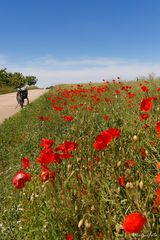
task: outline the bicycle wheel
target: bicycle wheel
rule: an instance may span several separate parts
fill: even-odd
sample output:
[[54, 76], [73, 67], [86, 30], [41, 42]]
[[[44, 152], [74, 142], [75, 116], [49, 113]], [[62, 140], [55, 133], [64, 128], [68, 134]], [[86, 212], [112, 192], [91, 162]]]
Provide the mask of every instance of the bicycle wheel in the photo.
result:
[[20, 104], [21, 108], [23, 108], [23, 105], [24, 101], [21, 95], [19, 94], [17, 98], [18, 104]]

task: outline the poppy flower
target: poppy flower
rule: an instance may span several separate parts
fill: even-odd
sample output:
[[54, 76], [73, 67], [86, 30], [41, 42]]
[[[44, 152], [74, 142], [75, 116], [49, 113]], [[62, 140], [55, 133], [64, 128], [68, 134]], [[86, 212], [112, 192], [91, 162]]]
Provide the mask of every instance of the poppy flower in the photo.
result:
[[132, 213], [125, 217], [124, 221], [123, 222], [123, 228], [126, 233], [130, 234], [134, 233], [138, 233], [141, 232], [141, 231], [143, 227], [146, 223], [147, 221], [146, 217], [142, 215], [142, 214], [138, 212], [133, 212], [135, 213]]
[[24, 163], [23, 164], [22, 168], [25, 169], [30, 166], [30, 160], [26, 157], [25, 157], [20, 160]]
[[156, 178], [156, 181], [159, 185], [160, 183], [160, 173], [159, 173]]
[[126, 168], [130, 168], [136, 165], [137, 164], [136, 161], [131, 159], [132, 160], [127, 160], [125, 163]]
[[144, 99], [141, 101], [140, 107], [141, 111], [146, 112], [148, 111], [152, 108], [153, 104], [151, 101], [153, 99], [149, 97]]
[[140, 115], [140, 120], [145, 120], [149, 118], [149, 114], [144, 114], [146, 113]]
[[55, 172], [53, 171], [51, 171], [45, 166], [46, 167], [42, 166], [42, 171], [41, 169], [40, 175], [42, 182], [46, 182], [48, 180], [54, 180], [55, 178]]
[[52, 150], [51, 148], [44, 148], [41, 153], [41, 154], [38, 158], [36, 162], [41, 164], [44, 165], [44, 164], [46, 165], [50, 163], [55, 161], [55, 155]]
[[125, 177], [123, 176], [119, 176], [118, 179], [119, 185], [122, 187], [124, 187], [125, 183]]
[[156, 125], [156, 130], [158, 134], [159, 139], [160, 137], [160, 123], [159, 121]]
[[73, 116], [69, 115], [67, 116], [65, 116], [64, 119], [65, 121], [69, 121], [68, 122], [73, 120], [75, 118]]
[[77, 143], [68, 141], [63, 142], [65, 143], [59, 145], [55, 150], [56, 151], [61, 151], [67, 153], [72, 151], [76, 149], [77, 147]]
[[71, 234], [67, 234], [66, 236], [66, 240], [73, 240], [73, 236]]
[[154, 208], [156, 213], [158, 212], [158, 208], [160, 204], [160, 189], [159, 187], [156, 191], [156, 199], [154, 204]]
[[54, 144], [54, 140], [42, 138], [41, 142], [41, 146], [45, 147], [43, 148], [48, 148], [52, 146]]
[[109, 119], [109, 117], [110, 116], [107, 115], [103, 116], [103, 119], [106, 121], [110, 120]]
[[108, 133], [110, 133], [111, 134], [113, 138], [117, 138], [120, 137], [120, 130], [116, 128], [110, 128], [109, 130], [108, 128]]
[[143, 92], [148, 92], [148, 88], [146, 86], [142, 86], [141, 88]]
[[160, 169], [160, 162], [158, 162], [157, 165], [158, 169]]
[[107, 131], [104, 131], [96, 137], [96, 140], [94, 144], [93, 143], [93, 147], [97, 150], [101, 150], [107, 148], [108, 144], [112, 141], [113, 138], [111, 134], [106, 130]]
[[31, 180], [31, 175], [28, 173], [24, 171], [18, 171], [14, 177], [13, 178], [12, 183], [14, 184], [15, 188], [20, 189], [25, 187], [26, 182]]

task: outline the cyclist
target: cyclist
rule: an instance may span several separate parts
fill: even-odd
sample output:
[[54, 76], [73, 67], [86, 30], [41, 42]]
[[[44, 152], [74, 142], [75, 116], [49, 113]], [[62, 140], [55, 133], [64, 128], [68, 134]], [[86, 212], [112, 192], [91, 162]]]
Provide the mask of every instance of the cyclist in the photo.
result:
[[27, 104], [29, 104], [28, 91], [28, 89], [26, 85], [22, 86], [21, 86], [17, 89], [17, 93], [16, 97], [18, 104], [20, 104], [23, 109], [24, 98], [25, 99], [27, 99]]

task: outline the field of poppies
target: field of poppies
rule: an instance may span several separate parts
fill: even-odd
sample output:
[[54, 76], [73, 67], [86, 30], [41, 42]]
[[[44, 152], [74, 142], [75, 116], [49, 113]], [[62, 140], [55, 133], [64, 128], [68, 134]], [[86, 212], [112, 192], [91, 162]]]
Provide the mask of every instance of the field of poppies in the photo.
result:
[[114, 80], [110, 82], [104, 81], [100, 84], [61, 85], [57, 86], [13, 117], [5, 121], [0, 127], [0, 161], [1, 191], [0, 195], [1, 203], [0, 236], [4, 239], [25, 239], [46, 240], [50, 239], [59, 240], [73, 240], [148, 239], [159, 239], [160, 229], [160, 81], [143, 81], [123, 82]]

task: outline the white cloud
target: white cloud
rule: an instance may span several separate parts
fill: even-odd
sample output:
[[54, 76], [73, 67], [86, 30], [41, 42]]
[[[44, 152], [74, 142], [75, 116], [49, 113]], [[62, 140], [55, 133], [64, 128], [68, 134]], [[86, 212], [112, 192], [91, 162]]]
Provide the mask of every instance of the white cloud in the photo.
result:
[[21, 72], [25, 75], [35, 75], [38, 79], [38, 86], [43, 87], [63, 83], [76, 83], [94, 81], [92, 82], [101, 81], [104, 79], [109, 80], [117, 77], [118, 76], [125, 80], [132, 80], [141, 75], [146, 76], [150, 73], [154, 72], [158, 77], [160, 74], [160, 63], [155, 63], [141, 62], [134, 60], [121, 59], [117, 58], [118, 59], [100, 58], [85, 58], [61, 60], [54, 58], [50, 57], [45, 57], [28, 61], [22, 61], [18, 65], [18, 63], [14, 64], [10, 61], [7, 62], [6, 66], [9, 71], [16, 71]]

